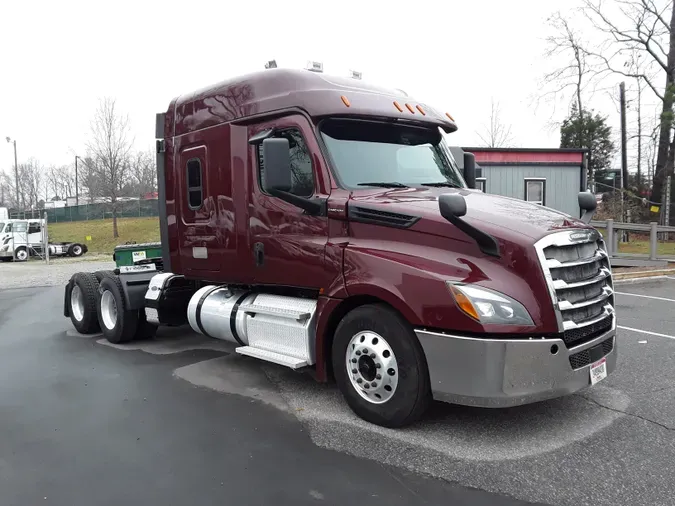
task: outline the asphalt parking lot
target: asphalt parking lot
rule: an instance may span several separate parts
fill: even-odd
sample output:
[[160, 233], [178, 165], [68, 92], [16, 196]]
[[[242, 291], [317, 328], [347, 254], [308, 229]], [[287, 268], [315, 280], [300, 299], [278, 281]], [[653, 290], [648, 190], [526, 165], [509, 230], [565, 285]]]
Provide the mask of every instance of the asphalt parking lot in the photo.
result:
[[97, 337], [85, 338], [72, 334], [70, 323], [62, 317], [61, 287], [0, 290], [0, 492], [3, 504], [117, 505], [122, 501], [133, 504], [349, 504], [366, 501], [370, 504], [519, 504], [523, 501], [559, 505], [675, 505], [675, 279], [667, 279], [617, 285], [619, 369], [593, 388], [566, 398], [509, 410], [486, 410], [436, 404], [422, 423], [397, 432], [370, 425], [351, 415], [333, 385], [318, 385], [304, 375], [233, 354], [227, 344], [200, 338], [182, 329], [161, 330], [156, 340], [115, 347]]

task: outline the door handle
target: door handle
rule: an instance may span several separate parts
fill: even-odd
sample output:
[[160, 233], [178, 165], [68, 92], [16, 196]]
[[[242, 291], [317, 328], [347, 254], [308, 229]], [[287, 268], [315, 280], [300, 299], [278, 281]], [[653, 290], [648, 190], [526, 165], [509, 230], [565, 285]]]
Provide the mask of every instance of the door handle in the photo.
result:
[[254, 254], [255, 262], [257, 267], [261, 267], [264, 263], [264, 244], [259, 242], [254, 244]]

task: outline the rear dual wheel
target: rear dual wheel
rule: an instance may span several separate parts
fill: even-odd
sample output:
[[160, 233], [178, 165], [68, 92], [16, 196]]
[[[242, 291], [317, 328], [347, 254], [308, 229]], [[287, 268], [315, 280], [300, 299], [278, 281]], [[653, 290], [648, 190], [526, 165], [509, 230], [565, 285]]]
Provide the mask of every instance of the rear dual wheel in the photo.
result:
[[336, 381], [348, 405], [360, 417], [370, 422], [387, 427], [400, 427], [411, 424], [423, 415], [432, 400], [427, 364], [422, 348], [412, 328], [397, 312], [382, 303], [360, 306], [347, 314], [337, 327], [332, 348], [332, 362]]
[[104, 273], [100, 282], [98, 293], [98, 318], [101, 330], [105, 338], [111, 343], [118, 344], [129, 342], [135, 339], [147, 339], [153, 337], [158, 328], [146, 321], [144, 310], [128, 309], [121, 280], [113, 274]]
[[95, 276], [89, 273], [77, 273], [71, 279], [70, 296], [67, 301], [71, 321], [76, 330], [82, 334], [90, 334], [98, 332], [100, 330], [97, 312], [97, 304], [98, 282]]

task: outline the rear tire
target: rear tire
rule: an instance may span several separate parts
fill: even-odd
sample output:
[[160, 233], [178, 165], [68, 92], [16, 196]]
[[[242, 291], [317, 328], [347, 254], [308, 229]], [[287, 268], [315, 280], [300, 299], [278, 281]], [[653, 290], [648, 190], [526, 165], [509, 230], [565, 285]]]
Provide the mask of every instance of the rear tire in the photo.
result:
[[126, 302], [121, 282], [117, 276], [112, 275], [110, 276], [104, 276], [99, 286], [98, 305], [98, 315], [101, 331], [106, 339], [110, 342], [116, 344], [126, 343], [133, 340], [138, 328], [139, 320], [139, 314], [138, 310], [130, 310], [126, 309]]
[[104, 270], [100, 271], [97, 271], [92, 274], [95, 276], [99, 283], [103, 280], [104, 277], [109, 276], [114, 276], [114, 272], [109, 270]]
[[332, 349], [332, 363], [336, 381], [348, 405], [362, 419], [378, 425], [394, 428], [412, 424], [423, 415], [431, 400], [431, 393], [428, 369], [423, 351], [412, 328], [397, 312], [383, 304], [372, 304], [358, 307], [345, 316], [336, 329]]
[[70, 318], [73, 325], [78, 332], [82, 334], [90, 334], [97, 333], [100, 329], [97, 311], [97, 305], [98, 283], [97, 279], [90, 273], [76, 273], [71, 279], [71, 283], [70, 300], [68, 301]]
[[75, 257], [79, 257], [83, 255], [84, 251], [83, 245], [75, 243], [77, 244], [71, 244], [67, 251], [68, 256]]

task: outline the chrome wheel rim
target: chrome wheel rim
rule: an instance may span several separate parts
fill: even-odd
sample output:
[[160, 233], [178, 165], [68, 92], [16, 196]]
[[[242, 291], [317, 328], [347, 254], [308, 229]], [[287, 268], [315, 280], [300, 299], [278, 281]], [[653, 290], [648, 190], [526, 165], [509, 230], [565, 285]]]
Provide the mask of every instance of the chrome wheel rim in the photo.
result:
[[106, 328], [110, 330], [114, 330], [117, 320], [117, 306], [114, 298], [112, 294], [109, 290], [105, 290], [101, 297], [101, 317]]
[[84, 317], [84, 298], [83, 293], [81, 289], [78, 285], [74, 285], [71, 292], [71, 313], [77, 321], [82, 321]]
[[399, 372], [396, 358], [391, 347], [383, 337], [372, 331], [365, 331], [355, 334], [350, 341], [345, 355], [347, 373], [354, 388], [362, 398], [373, 404], [382, 404], [390, 400], [395, 393], [398, 383]]
[[75, 246], [73, 249], [73, 251], [74, 255], [79, 256], [81, 254], [82, 250], [83, 249], [79, 246]]
[[26, 250], [23, 250], [23, 249], [16, 252], [16, 258], [21, 261], [25, 261], [27, 259], [28, 255], [26, 251]]

